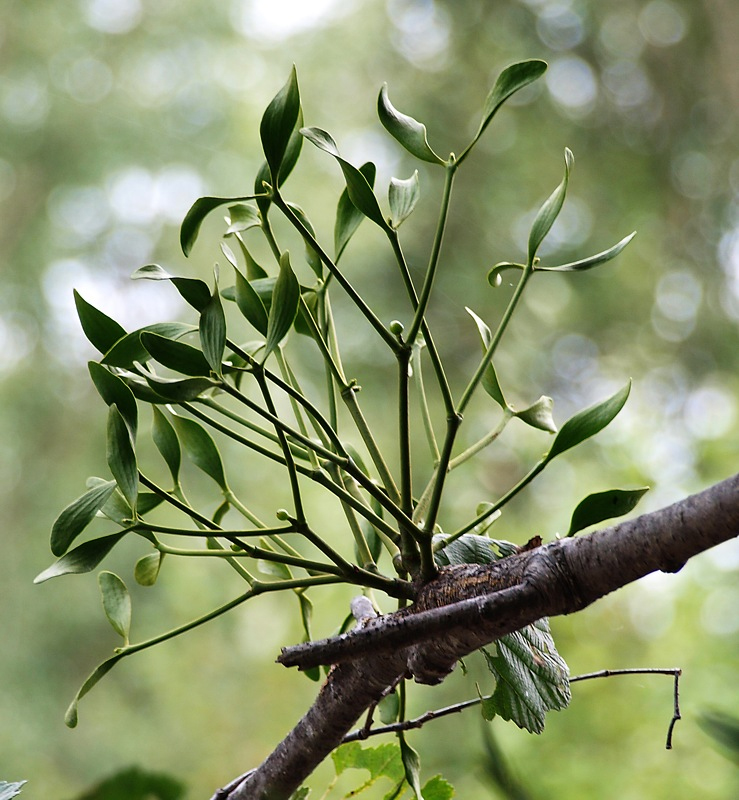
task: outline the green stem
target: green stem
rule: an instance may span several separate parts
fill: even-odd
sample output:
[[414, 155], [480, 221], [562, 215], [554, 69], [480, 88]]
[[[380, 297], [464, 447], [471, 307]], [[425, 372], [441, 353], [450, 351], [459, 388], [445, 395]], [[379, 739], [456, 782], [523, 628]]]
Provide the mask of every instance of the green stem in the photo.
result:
[[421, 355], [421, 345], [416, 343], [413, 346], [413, 356], [412, 361], [414, 377], [419, 400], [421, 415], [425, 433], [434, 463], [438, 463], [440, 456], [427, 400], [423, 378]]
[[449, 469], [450, 471], [463, 464], [498, 438], [514, 415], [506, 409], [498, 426], [457, 456], [451, 459], [449, 463]]

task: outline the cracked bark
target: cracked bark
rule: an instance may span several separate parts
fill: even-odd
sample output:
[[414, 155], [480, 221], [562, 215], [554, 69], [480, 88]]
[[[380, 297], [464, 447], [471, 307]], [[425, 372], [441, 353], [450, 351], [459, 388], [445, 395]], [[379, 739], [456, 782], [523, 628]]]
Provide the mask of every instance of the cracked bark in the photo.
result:
[[419, 683], [438, 684], [463, 656], [540, 618], [577, 612], [609, 593], [654, 571], [677, 572], [690, 558], [739, 534], [739, 474], [702, 492], [670, 506], [579, 538], [559, 540], [488, 565], [465, 565], [443, 568], [437, 578], [420, 589], [412, 607], [367, 621], [365, 625], [339, 637], [284, 648], [278, 662], [303, 669], [322, 664], [333, 666], [313, 705], [265, 761], [242, 780], [213, 796], [220, 800], [286, 800], [337, 745], [365, 711], [382, 696], [385, 689], [403, 676], [411, 676]]

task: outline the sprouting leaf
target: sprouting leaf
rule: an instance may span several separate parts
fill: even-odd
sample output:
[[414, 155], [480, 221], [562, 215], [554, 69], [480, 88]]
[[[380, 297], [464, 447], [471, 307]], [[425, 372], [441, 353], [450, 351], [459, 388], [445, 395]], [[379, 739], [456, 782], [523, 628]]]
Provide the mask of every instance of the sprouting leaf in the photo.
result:
[[557, 428], [553, 418], [552, 410], [553, 404], [552, 398], [547, 396], [542, 396], [532, 405], [520, 411], [514, 412], [515, 416], [532, 427], [552, 433], [557, 433]]
[[64, 554], [72, 542], [87, 526], [106, 502], [116, 487], [115, 481], [109, 481], [100, 484], [90, 489], [63, 510], [52, 526], [50, 545], [51, 552], [58, 557]]
[[495, 288], [499, 287], [502, 283], [502, 272], [513, 269], [521, 271], [525, 270], [525, 265], [513, 262], [501, 262], [492, 267], [487, 276], [488, 283]]
[[131, 509], [135, 511], [138, 489], [138, 471], [134, 447], [130, 432], [117, 406], [113, 404], [109, 410], [107, 432], [107, 462], [112, 474]]
[[177, 416], [173, 416], [174, 427], [181, 441], [188, 456], [196, 466], [215, 481], [225, 493], [228, 489], [220, 453], [210, 434], [197, 422], [188, 418]]
[[579, 444], [586, 439], [598, 433], [611, 422], [623, 407], [628, 397], [631, 386], [631, 380], [624, 387], [609, 398], [578, 413], [564, 423], [558, 433], [550, 450], [544, 460], [548, 462], [561, 453]]
[[109, 407], [115, 403], [129, 428], [132, 438], [136, 437], [138, 415], [136, 401], [130, 389], [122, 379], [98, 363], [90, 361], [87, 365], [92, 381], [103, 400]]
[[64, 555], [52, 565], [40, 573], [34, 580], [34, 584], [38, 584], [55, 577], [70, 574], [80, 574], [89, 572], [96, 568], [118, 542], [127, 532], [122, 532], [95, 539], [78, 546]]
[[70, 705], [65, 714], [65, 723], [68, 727], [72, 728], [76, 727], [78, 720], [78, 706], [79, 702], [110, 670], [114, 665], [126, 655], [125, 653], [119, 653], [100, 664], [87, 679], [83, 684]]
[[74, 289], [74, 300], [80, 322], [86, 336], [92, 345], [102, 353], [106, 353], [119, 339], [126, 335], [125, 329], [118, 323], [84, 300], [78, 292]]
[[[318, 279], [322, 279], [323, 267], [321, 259], [317, 251], [306, 241], [305, 244], [305, 251], [306, 261]], [[315, 231], [309, 219], [301, 207], [293, 203], [288, 202], [287, 204], [303, 225], [315, 240]]]
[[287, 334], [294, 322], [297, 314], [300, 297], [300, 286], [290, 266], [289, 252], [284, 252], [280, 259], [280, 271], [274, 287], [268, 322], [265, 348], [263, 359], [265, 361]]
[[535, 271], [550, 271], [563, 272], [584, 271], [609, 261], [616, 257], [630, 242], [636, 234], [635, 231], [607, 250], [587, 258], [561, 265], [552, 267], [546, 267], [536, 264]]
[[[508, 410], [508, 404], [502, 392], [492, 360], [488, 365], [482, 378], [481, 384], [488, 395], [490, 395], [504, 410]], [[481, 341], [483, 353], [485, 353], [492, 343], [492, 335], [488, 325], [467, 306], [465, 309], [477, 326]]]
[[199, 312], [203, 309], [210, 299], [211, 294], [207, 284], [200, 279], [184, 278], [171, 275], [159, 265], [151, 264], [140, 268], [133, 273], [132, 279], [167, 280], [173, 283], [184, 300]]
[[244, 231], [254, 227], [258, 227], [260, 222], [257, 211], [253, 206], [246, 204], [237, 204], [229, 207], [226, 221], [228, 226], [225, 235]]
[[625, 515], [635, 508], [642, 496], [648, 491], [648, 486], [633, 490], [614, 489], [591, 494], [582, 500], [574, 510], [567, 536], [572, 536], [585, 528], [603, 521]]
[[185, 257], [189, 255], [197, 239], [202, 223], [207, 215], [216, 208], [225, 204], [234, 203], [255, 199], [256, 195], [239, 197], [215, 197], [209, 196], [198, 198], [187, 212], [180, 229], [180, 244]]
[[[335, 261], [338, 262], [346, 246], [365, 216], [354, 204], [349, 197], [348, 189], [344, 189], [340, 197], [338, 204], [334, 231]], [[369, 186], [373, 189], [376, 173], [376, 166], [371, 162], [367, 162], [359, 168], [359, 172], [363, 174]]]
[[153, 333], [171, 339], [177, 339], [196, 330], [193, 325], [177, 322], [166, 322], [148, 325], [130, 333], [119, 340], [105, 355], [101, 362], [105, 365], [127, 369], [132, 369], [135, 362], [144, 363], [149, 359], [149, 354], [141, 342], [141, 334], [145, 332]]
[[114, 630], [124, 639], [124, 644], [128, 646], [132, 612], [130, 595], [124, 581], [117, 574], [107, 571], [102, 571], [98, 577], [98, 581], [101, 593], [103, 608], [107, 618]]
[[540, 208], [535, 218], [530, 231], [528, 243], [528, 263], [533, 264], [539, 247], [551, 228], [561, 210], [566, 195], [570, 172], [574, 163], [574, 157], [569, 148], [565, 148], [565, 170], [563, 180]]
[[324, 130], [314, 127], [300, 129], [301, 133], [316, 146], [333, 156], [339, 164], [343, 172], [350, 200], [361, 212], [384, 230], [391, 230], [384, 218], [371, 186], [363, 173], [340, 156], [337, 146], [332, 137]]
[[401, 731], [398, 735], [401, 753], [401, 758], [403, 763], [406, 779], [414, 794], [417, 800], [424, 800], [421, 793], [420, 780], [420, 758], [418, 753], [406, 740], [405, 733]]
[[180, 403], [189, 402], [197, 398], [206, 391], [218, 385], [216, 381], [203, 377], [196, 377], [181, 379], [167, 379], [146, 375], [146, 381], [151, 390], [150, 394], [138, 384], [128, 382], [136, 397], [150, 403]]
[[257, 292], [248, 280], [237, 270], [235, 270], [235, 300], [238, 307], [243, 315], [254, 327], [260, 333], [266, 336], [268, 324], [268, 316], [265, 306]]
[[271, 183], [274, 188], [278, 187], [281, 169], [291, 136], [295, 128], [300, 112], [300, 97], [296, 70], [294, 66], [287, 81], [270, 103], [265, 111], [260, 124], [260, 135], [263, 149], [271, 175]]
[[415, 119], [400, 112], [393, 107], [389, 100], [387, 90], [387, 84], [384, 84], [378, 98], [378, 115], [382, 124], [391, 135], [410, 153], [421, 160], [432, 163], [444, 165], [445, 161], [433, 151], [428, 142], [426, 127]]
[[567, 707], [571, 698], [568, 667], [555, 648], [547, 619], [542, 619], [516, 632], [505, 636], [496, 641], [497, 654], [493, 655], [483, 647], [483, 652], [488, 666], [496, 681], [495, 691], [489, 700], [489, 708], [503, 719], [512, 721], [519, 727], [534, 733], [542, 733], [544, 726], [546, 713], [551, 710], [559, 710]]
[[420, 194], [418, 171], [416, 170], [411, 178], [404, 180], [391, 178], [389, 188], [389, 204], [391, 212], [391, 225], [395, 230], [412, 213], [418, 201]]
[[139, 585], [148, 587], [154, 585], [158, 577], [165, 554], [159, 552], [155, 552], [142, 557], [137, 561], [134, 570], [134, 578]]
[[211, 369], [210, 365], [202, 351], [190, 345], [180, 342], [146, 331], [141, 334], [141, 341], [150, 356], [167, 368], [185, 375], [194, 376], [209, 376]]
[[203, 353], [211, 368], [216, 374], [220, 375], [222, 371], [222, 363], [226, 342], [226, 321], [218, 290], [217, 284], [208, 303], [203, 309], [200, 316], [199, 325], [200, 336]]

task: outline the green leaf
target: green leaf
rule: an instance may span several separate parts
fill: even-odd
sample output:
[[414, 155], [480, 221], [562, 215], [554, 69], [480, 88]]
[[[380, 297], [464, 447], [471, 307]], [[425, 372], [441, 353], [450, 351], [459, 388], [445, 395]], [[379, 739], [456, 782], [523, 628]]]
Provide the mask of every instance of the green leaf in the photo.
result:
[[428, 143], [426, 127], [415, 119], [400, 112], [393, 107], [389, 100], [387, 92], [387, 84], [384, 84], [378, 97], [378, 115], [382, 124], [391, 135], [410, 153], [421, 160], [432, 163], [444, 165], [445, 161], [434, 152]]
[[185, 257], [189, 255], [197, 239], [202, 223], [207, 215], [216, 208], [223, 205], [254, 199], [256, 195], [239, 197], [215, 197], [209, 196], [198, 198], [187, 212], [180, 229], [180, 244]]
[[313, 144], [336, 158], [343, 172], [349, 197], [351, 201], [361, 212], [384, 230], [391, 230], [383, 215], [371, 186], [363, 173], [340, 156], [337, 146], [332, 137], [324, 130], [314, 127], [300, 129], [301, 133]]
[[404, 180], [391, 178], [389, 188], [389, 204], [391, 212], [391, 224], [394, 229], [398, 228], [402, 223], [414, 210], [420, 196], [419, 178], [417, 169], [411, 178]]
[[52, 526], [50, 545], [51, 552], [58, 557], [64, 554], [72, 542], [87, 526], [106, 502], [113, 492], [116, 486], [115, 481], [108, 481], [90, 489], [63, 510]]
[[134, 578], [139, 585], [148, 587], [154, 585], [158, 577], [165, 553], [155, 552], [142, 557], [137, 561], [134, 570]]
[[112, 668], [115, 664], [125, 656], [125, 653], [118, 653], [99, 665], [87, 679], [83, 684], [70, 705], [65, 714], [65, 723], [68, 727], [72, 728], [76, 727], [78, 720], [78, 706], [79, 702]]
[[300, 286], [290, 266], [289, 252], [284, 252], [280, 259], [280, 271], [274, 288], [268, 321], [265, 349], [263, 357], [263, 363], [284, 338], [294, 323], [298, 310], [300, 295]]
[[[469, 564], [491, 564], [516, 551], [516, 546], [508, 542], [489, 539], [485, 536], [473, 534], [464, 534], [433, 555], [438, 566]], [[445, 537], [441, 535], [434, 536], [434, 541], [443, 541]]]
[[[131, 511], [129, 504], [120, 491], [116, 489], [100, 511], [102, 515], [122, 526], [130, 525]], [[160, 505], [164, 501], [159, 495], [149, 492], [138, 492], [136, 509], [139, 516], [147, 513]]]
[[137, 767], [131, 767], [120, 771], [100, 783], [74, 800], [184, 800], [186, 791], [184, 785], [173, 777], [165, 774], [147, 771]]
[[424, 800], [421, 793], [420, 780], [420, 757], [416, 750], [410, 746], [406, 740], [405, 733], [401, 731], [398, 735], [401, 753], [401, 758], [403, 763], [406, 779], [414, 794], [417, 800]]
[[571, 536], [589, 526], [610, 519], [622, 516], [634, 509], [643, 495], [648, 491], [648, 486], [633, 490], [614, 489], [591, 494], [582, 500], [574, 510], [567, 536]]
[[287, 81], [270, 103], [265, 111], [260, 124], [260, 135], [263, 149], [271, 175], [272, 187], [277, 188], [280, 182], [281, 170], [291, 136], [296, 126], [300, 113], [300, 97], [296, 71], [294, 65]]
[[[490, 361], [483, 375], [481, 383], [486, 393], [494, 399], [504, 410], [508, 410], [509, 406], [502, 392], [493, 363]], [[468, 306], [464, 308], [472, 318], [476, 325], [481, 339], [483, 353], [485, 353], [492, 343], [492, 335], [490, 330], [486, 323], [472, 311]]]
[[545, 463], [551, 461], [554, 457], [579, 444], [586, 439], [598, 433], [611, 422], [623, 407], [628, 397], [631, 386], [631, 380], [624, 387], [609, 398], [578, 413], [564, 423], [545, 458]]
[[268, 318], [265, 306], [257, 292], [249, 282], [236, 268], [235, 271], [235, 300], [238, 307], [242, 314], [260, 334], [267, 336]]
[[396, 689], [390, 693], [383, 696], [377, 705], [381, 722], [385, 725], [391, 724], [398, 719], [400, 704], [399, 697]]
[[488, 667], [496, 681], [496, 688], [490, 699], [491, 707], [497, 715], [532, 733], [543, 732], [546, 713], [551, 710], [559, 710], [567, 707], [571, 698], [568, 667], [556, 650], [546, 618], [506, 636], [496, 641], [497, 655], [492, 655], [483, 647], [483, 651]]
[[211, 293], [206, 283], [202, 280], [172, 276], [160, 266], [155, 264], [150, 264], [140, 268], [133, 273], [132, 279], [167, 280], [173, 283], [184, 300], [195, 309], [200, 312], [210, 300]]
[[134, 396], [130, 389], [122, 379], [98, 363], [90, 361], [87, 366], [92, 380], [96, 388], [106, 405], [110, 406], [116, 404], [128, 427], [132, 438], [136, 436], [138, 420], [138, 415], [136, 401]]
[[[305, 253], [306, 261], [318, 279], [321, 279], [323, 275], [323, 264], [317, 251], [306, 241], [305, 244]], [[315, 231], [311, 223], [302, 208], [296, 204], [288, 202], [288, 206], [298, 218], [311, 235], [315, 239]]]
[[177, 416], [173, 416], [174, 427], [181, 441], [188, 456], [196, 466], [215, 481], [225, 493], [228, 489], [220, 453], [214, 441], [208, 432], [197, 422], [188, 418]]
[[370, 774], [369, 785], [381, 777], [386, 777], [396, 783], [404, 778], [404, 770], [398, 745], [391, 743], [382, 744], [376, 747], [362, 747], [357, 741], [339, 746], [331, 754], [336, 774], [340, 775], [347, 769], [366, 769]]
[[185, 375], [194, 376], [209, 376], [211, 369], [210, 365], [202, 351], [190, 345], [180, 342], [146, 331], [141, 334], [141, 342], [150, 356], [167, 368]]
[[245, 261], [247, 279], [250, 281], [269, 277], [267, 271], [260, 265], [256, 261], [252, 256], [250, 252], [246, 247], [242, 239], [238, 236], [237, 240]]
[[284, 184], [297, 162], [303, 145], [303, 138], [300, 131], [303, 125], [303, 114], [301, 108], [288, 142], [280, 169], [278, 185], [281, 186]]
[[312, 338], [313, 334], [307, 319], [307, 314], [310, 314], [315, 323], [318, 315], [318, 296], [316, 292], [311, 290], [301, 291], [301, 295], [306, 307], [301, 304], [298, 311], [295, 321], [295, 332]]
[[257, 210], [253, 206], [245, 204], [238, 204], [229, 207], [226, 221], [228, 226], [225, 235], [242, 232], [251, 228], [260, 226], [260, 222]]
[[137, 395], [137, 390], [133, 384], [129, 384], [136, 395], [147, 402], [154, 403], [178, 403], [189, 402], [197, 398], [206, 391], [218, 385], [215, 381], [205, 377], [195, 377], [178, 380], [170, 380], [147, 375], [146, 380], [149, 386], [154, 391], [154, 396], [143, 396]]
[[454, 787], [440, 775], [436, 775], [426, 782], [422, 789], [422, 795], [424, 800], [450, 800], [454, 797], [455, 793]]
[[587, 258], [574, 262], [552, 267], [535, 266], [535, 271], [552, 271], [563, 272], [584, 271], [609, 261], [616, 257], [630, 242], [636, 234], [636, 230], [615, 245], [607, 250]]
[[131, 621], [131, 599], [126, 586], [122, 579], [114, 573], [107, 571], [102, 571], [98, 577], [98, 581], [101, 593], [103, 608], [107, 618], [114, 630], [124, 639], [124, 644], [128, 646]]
[[138, 471], [133, 442], [127, 425], [117, 406], [113, 404], [109, 410], [107, 432], [107, 462], [112, 474], [131, 509], [135, 511], [138, 491]]
[[[338, 203], [334, 231], [335, 261], [338, 262], [346, 246], [365, 216], [352, 202], [347, 189], [343, 190]], [[376, 173], [376, 166], [371, 162], [367, 162], [359, 168], [359, 172], [363, 174], [369, 186], [373, 189]]]
[[527, 408], [520, 411], [514, 412], [515, 416], [532, 427], [552, 433], [557, 434], [557, 428], [553, 418], [552, 410], [553, 404], [552, 398], [547, 396], [542, 396], [533, 404]]
[[505, 271], [515, 269], [515, 270], [524, 271], [525, 265], [513, 262], [501, 262], [492, 267], [487, 276], [488, 283], [495, 288], [499, 287], [502, 283], [502, 273]]
[[226, 342], [226, 327], [225, 316], [216, 284], [213, 292], [208, 303], [201, 312], [199, 323], [200, 337], [204, 355], [212, 370], [219, 376], [222, 372], [222, 363]]
[[126, 335], [125, 329], [118, 323], [85, 301], [78, 292], [74, 289], [74, 300], [80, 322], [86, 336], [92, 345], [102, 353], [106, 353], [119, 339]]
[[70, 574], [80, 574], [89, 572], [96, 568], [110, 551], [127, 533], [123, 532], [110, 535], [86, 542], [70, 551], [36, 577], [33, 582], [38, 584], [55, 577]]
[[150, 332], [171, 339], [177, 339], [196, 330], [193, 325], [177, 322], [153, 323], [128, 334], [118, 341], [105, 355], [101, 362], [102, 364], [132, 370], [135, 362], [144, 363], [149, 360], [149, 354], [141, 342], [141, 333]]
[[539, 247], [551, 228], [561, 210], [566, 194], [570, 172], [574, 163], [574, 157], [569, 148], [565, 148], [564, 158], [565, 162], [565, 170], [563, 180], [540, 208], [531, 227], [528, 243], [528, 263], [533, 264]]

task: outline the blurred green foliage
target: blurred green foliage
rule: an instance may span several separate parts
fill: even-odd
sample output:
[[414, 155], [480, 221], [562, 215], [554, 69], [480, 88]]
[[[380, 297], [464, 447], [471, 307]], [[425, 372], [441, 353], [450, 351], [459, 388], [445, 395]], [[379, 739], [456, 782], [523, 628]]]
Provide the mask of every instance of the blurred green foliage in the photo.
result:
[[[105, 410], [89, 381], [85, 362], [93, 355], [75, 320], [72, 288], [130, 329], [149, 321], [183, 316], [173, 293], [127, 278], [140, 265], [153, 261], [207, 279], [219, 224], [207, 221], [190, 264], [178, 252], [177, 225], [196, 196], [248, 193], [261, 159], [257, 120], [294, 61], [299, 67], [307, 124], [331, 129], [348, 161], [376, 160], [380, 186], [417, 168], [378, 125], [374, 98], [385, 81], [397, 106], [427, 123], [430, 145], [443, 154], [469, 139], [491, 78], [511, 61], [537, 57], [551, 63], [546, 78], [500, 115], [460, 180], [431, 312], [444, 354], [468, 376], [476, 365], [480, 343], [458, 299], [473, 296], [477, 315], [493, 320], [507, 301], [506, 289], [490, 290], [485, 277], [493, 263], [522, 258], [532, 214], [561, 175], [561, 151], [568, 145], [577, 156], [565, 209], [541, 255], [563, 261], [603, 249], [635, 228], [639, 235], [617, 262], [575, 279], [543, 275], [527, 297], [496, 364], [512, 391], [533, 389], [536, 395], [511, 398], [519, 406], [547, 393], [559, 422], [634, 377], [632, 397], [616, 424], [582, 450], [562, 459], [496, 523], [496, 535], [518, 541], [567, 531], [573, 508], [586, 494], [613, 486], [653, 486], [640, 508], [661, 506], [734, 471], [739, 438], [736, 328], [739, 317], [739, 158], [736, 151], [739, 6], [734, 3], [678, 0], [399, 0], [356, 2], [82, 0], [74, 5], [5, 0], [0, 25], [0, 505], [4, 568], [0, 594], [0, 714], [7, 734], [0, 755], [0, 780], [28, 779], [28, 796], [72, 797], [129, 763], [178, 775], [198, 798], [263, 758], [310, 702], [316, 685], [271, 664], [280, 645], [300, 640], [300, 620], [277, 598], [261, 597], [255, 607], [124, 665], [90, 701], [77, 731], [64, 728], [63, 712], [85, 674], [116, 644], [102, 612], [94, 579], [31, 586], [31, 579], [48, 564], [48, 530], [59, 509], [80, 493], [87, 475], [105, 475]], [[682, 716], [671, 753], [662, 744], [672, 705], [669, 679], [620, 678], [575, 685], [571, 709], [551, 717], [542, 738], [496, 723], [496, 740], [533, 797], [723, 799], [735, 791], [736, 771], [696, 723], [703, 712], [736, 710], [736, 547], [730, 543], [693, 561], [677, 576], [655, 576], [551, 627], [574, 673], [633, 666], [682, 666]], [[498, 796], [485, 776], [485, 748], [473, 711], [429, 725], [411, 738], [431, 775], [442, 771], [462, 797]], [[132, 588], [141, 633], [157, 631], [160, 614], [175, 624], [225, 600], [223, 569], [178, 565], [156, 589]], [[460, 504], [473, 505], [505, 490], [538, 453], [539, 440], [520, 435], [504, 438], [476, 476], [452, 477]], [[364, 225], [346, 258], [360, 288], [388, 320], [406, 316], [388, 258], [377, 258], [377, 233]], [[333, 165], [317, 153], [304, 159], [289, 191], [328, 239], [341, 183]], [[339, 322], [348, 333], [346, 359], [368, 394], [382, 400], [383, 365], [348, 307], [337, 307]], [[420, 167], [422, 201], [404, 228], [409, 261], [422, 263], [437, 209], [427, 202], [439, 176]], [[471, 679], [455, 673], [440, 689], [418, 691], [411, 714], [474, 695]], [[330, 634], [348, 607], [349, 592], [315, 593], [315, 636]], [[110, 568], [124, 575], [140, 552], [132, 541], [111, 558]], [[278, 507], [282, 494], [265, 476], [252, 478], [266, 507]], [[467, 665], [487, 692], [481, 663]], [[333, 774], [325, 766], [313, 779], [317, 788]], [[487, 431], [469, 429], [470, 442]]]

